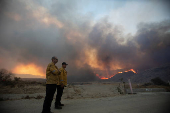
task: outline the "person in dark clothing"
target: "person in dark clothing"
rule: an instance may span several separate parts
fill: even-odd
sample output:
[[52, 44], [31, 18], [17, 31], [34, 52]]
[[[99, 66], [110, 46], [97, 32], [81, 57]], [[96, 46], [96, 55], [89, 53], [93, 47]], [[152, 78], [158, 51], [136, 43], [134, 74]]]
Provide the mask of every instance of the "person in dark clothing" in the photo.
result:
[[61, 85], [57, 85], [57, 92], [55, 104], [56, 108], [58, 106], [64, 106], [64, 104], [61, 104], [61, 98], [63, 93], [64, 87], [61, 87]]

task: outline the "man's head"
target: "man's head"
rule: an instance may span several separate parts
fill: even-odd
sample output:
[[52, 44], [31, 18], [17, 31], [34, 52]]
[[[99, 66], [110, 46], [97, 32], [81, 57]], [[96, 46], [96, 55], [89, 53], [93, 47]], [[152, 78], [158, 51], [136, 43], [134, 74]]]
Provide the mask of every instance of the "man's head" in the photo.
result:
[[52, 61], [55, 65], [58, 61], [58, 58], [55, 56], [52, 57]]
[[63, 62], [62, 65], [63, 69], [64, 67], [65, 69], [68, 64], [65, 62]]

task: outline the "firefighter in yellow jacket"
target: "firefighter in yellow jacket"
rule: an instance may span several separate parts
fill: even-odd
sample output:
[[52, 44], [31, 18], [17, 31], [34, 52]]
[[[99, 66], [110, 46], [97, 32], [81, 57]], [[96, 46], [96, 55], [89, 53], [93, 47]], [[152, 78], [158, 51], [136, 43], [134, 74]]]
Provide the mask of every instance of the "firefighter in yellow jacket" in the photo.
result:
[[67, 71], [65, 69], [68, 64], [65, 62], [63, 62], [62, 65], [63, 66], [59, 69], [61, 73], [59, 76], [59, 81], [60, 81], [58, 85], [57, 86], [57, 92], [55, 105], [59, 106], [63, 106], [65, 105], [61, 103], [61, 99], [63, 92], [65, 86], [66, 88], [67, 82]]
[[[46, 96], [44, 101], [42, 113], [52, 113], [50, 109], [52, 100], [53, 100], [53, 97], [57, 87], [57, 84], [59, 84], [59, 76], [61, 72], [60, 72], [58, 68], [55, 64], [58, 62], [58, 58], [54, 56], [53, 58], [52, 56], [52, 62], [48, 64], [46, 71]], [[58, 109], [62, 109], [62, 107], [60, 106], [54, 106]]]

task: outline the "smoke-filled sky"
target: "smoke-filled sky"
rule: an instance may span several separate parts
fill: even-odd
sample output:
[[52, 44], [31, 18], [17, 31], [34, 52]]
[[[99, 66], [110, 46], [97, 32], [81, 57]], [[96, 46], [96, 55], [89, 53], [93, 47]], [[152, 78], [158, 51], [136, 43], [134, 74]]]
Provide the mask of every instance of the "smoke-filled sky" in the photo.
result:
[[51, 61], [51, 57], [55, 55], [59, 60], [56, 66], [61, 67], [61, 63], [64, 61], [69, 64], [67, 68], [68, 76], [74, 76], [73, 79], [90, 80], [96, 80], [96, 74], [101, 77], [109, 78], [119, 71], [125, 71], [131, 69], [140, 71], [165, 64], [170, 62], [170, 1], [160, 0], [106, 0], [5, 0], [1, 0], [0, 3], [0, 68], [4, 68], [18, 74], [22, 77], [40, 77], [45, 78], [45, 73], [46, 67]]

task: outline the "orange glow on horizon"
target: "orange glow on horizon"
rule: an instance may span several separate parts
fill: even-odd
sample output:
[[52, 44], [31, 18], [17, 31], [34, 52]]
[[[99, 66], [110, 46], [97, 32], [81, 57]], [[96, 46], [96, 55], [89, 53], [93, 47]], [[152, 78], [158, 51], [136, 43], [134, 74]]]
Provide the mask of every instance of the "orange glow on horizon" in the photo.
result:
[[44, 78], [45, 74], [44, 72], [43, 74], [43, 68], [36, 65], [32, 63], [30, 64], [25, 65], [23, 64], [17, 65], [12, 71], [13, 73], [18, 74], [24, 74], [37, 75], [42, 77], [43, 76]]

